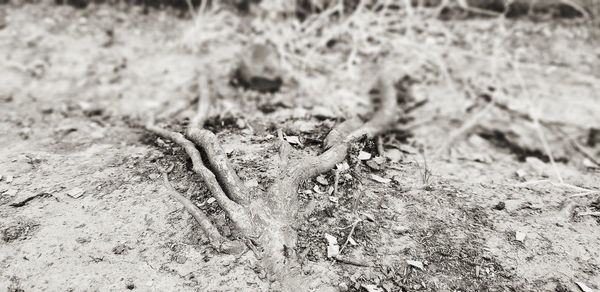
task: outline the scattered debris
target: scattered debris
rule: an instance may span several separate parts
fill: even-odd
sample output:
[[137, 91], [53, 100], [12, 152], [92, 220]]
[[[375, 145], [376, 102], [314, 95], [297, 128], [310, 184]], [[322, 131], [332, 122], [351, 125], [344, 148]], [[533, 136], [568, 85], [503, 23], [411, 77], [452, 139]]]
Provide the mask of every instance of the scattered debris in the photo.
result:
[[339, 252], [339, 245], [329, 245], [327, 248], [327, 257], [330, 258], [334, 258], [338, 256]]
[[343, 162], [341, 163], [340, 163], [336, 165], [336, 169], [340, 172], [342, 172], [350, 169], [350, 167], [347, 162]]
[[524, 181], [527, 175], [527, 172], [523, 169], [518, 169], [515, 173], [516, 177], [521, 180]]
[[320, 175], [318, 176], [317, 176], [316, 180], [319, 184], [324, 185], [329, 185], [329, 183], [325, 176], [324, 175]]
[[337, 240], [337, 238], [327, 233], [326, 232], [324, 236], [328, 243], [327, 250], [327, 257], [330, 258], [335, 258], [339, 253], [339, 246]]
[[92, 241], [91, 240], [89, 237], [78, 237], [76, 240], [77, 243], [82, 244], [86, 244]]
[[494, 210], [498, 210], [499, 211], [504, 210], [506, 206], [505, 203], [506, 202], [501, 201], [497, 203], [493, 208]]
[[358, 245], [356, 241], [350, 236], [348, 238], [348, 243], [353, 246], [354, 246]]
[[384, 290], [376, 285], [368, 284], [363, 284], [361, 287], [365, 289], [368, 292], [385, 292]]
[[177, 255], [174, 257], [174, 261], [179, 264], [185, 264], [183, 263], [187, 262], [187, 257], [183, 255]]
[[12, 197], [14, 196], [19, 192], [15, 189], [9, 189], [4, 192], [3, 192], [5, 197]]
[[322, 194], [324, 193], [320, 188], [318, 185], [316, 185], [313, 187], [313, 191], [318, 194]]
[[600, 217], [600, 212], [581, 212], [583, 213], [579, 213], [578, 216], [591, 216]]
[[286, 136], [285, 139], [287, 142], [293, 145], [297, 145], [302, 146], [302, 144], [297, 136]]
[[402, 161], [404, 157], [404, 154], [400, 150], [393, 148], [385, 151], [385, 157], [389, 159], [392, 163], [396, 163]]
[[113, 254], [118, 255], [126, 254], [126, 252], [130, 249], [127, 245], [123, 243], [124, 244], [119, 244], [112, 249]]
[[384, 157], [380, 156], [378, 156], [374, 158], [368, 161], [367, 160], [367, 165], [371, 168], [375, 170], [381, 170], [386, 161]]
[[332, 109], [322, 106], [315, 106], [311, 111], [312, 116], [319, 120], [335, 119], [338, 115], [335, 114]]
[[5, 242], [11, 242], [21, 238], [25, 238], [34, 230], [39, 226], [39, 223], [25, 219], [26, 220], [21, 220], [16, 222], [2, 230], [2, 240]]
[[358, 157], [359, 160], [363, 160], [363, 161], [371, 159], [371, 157], [372, 157], [370, 153], [364, 151], [360, 151]]
[[66, 193], [67, 195], [73, 198], [79, 198], [83, 196], [85, 192], [85, 190], [81, 188], [77, 187], [74, 188], [70, 190]]
[[592, 169], [596, 169], [600, 168], [600, 166], [595, 163], [589, 159], [587, 158], [586, 157], [583, 161], [583, 165], [587, 168]]
[[515, 235], [515, 239], [520, 242], [524, 242], [526, 235], [526, 233], [521, 232], [517, 231]]
[[369, 213], [363, 212], [359, 213], [364, 216], [368, 221], [375, 222], [375, 219], [373, 215]]
[[581, 282], [575, 282], [581, 290], [581, 291], [586, 292], [593, 292], [593, 290], [585, 284]]
[[391, 182], [391, 179], [385, 178], [382, 177], [375, 174], [371, 174], [371, 179], [377, 182], [387, 184]]
[[424, 267], [423, 263], [420, 261], [410, 260], [406, 260], [406, 263], [411, 266], [412, 266], [421, 270], [425, 270]]

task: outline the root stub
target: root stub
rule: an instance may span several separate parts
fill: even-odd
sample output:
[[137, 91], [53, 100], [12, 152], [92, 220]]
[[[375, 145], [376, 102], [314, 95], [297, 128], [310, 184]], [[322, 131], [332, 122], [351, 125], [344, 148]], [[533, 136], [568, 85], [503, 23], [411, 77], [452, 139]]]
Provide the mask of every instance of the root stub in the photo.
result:
[[[371, 119], [365, 123], [360, 123], [355, 120], [350, 123], [343, 123], [334, 128], [326, 140], [327, 150], [321, 154], [294, 161], [288, 160], [291, 148], [280, 138], [280, 173], [276, 181], [265, 194], [252, 195], [251, 201], [247, 190], [231, 167], [215, 135], [210, 131], [197, 128], [192, 124], [186, 132], [187, 139], [181, 134], [165, 130], [154, 125], [148, 125], [146, 129], [164, 138], [169, 139], [185, 149], [192, 161], [194, 170], [203, 180], [221, 208], [226, 212], [235, 227], [251, 248], [256, 244], [258, 248], [254, 250], [271, 279], [283, 283], [290, 283], [302, 274], [297, 264], [295, 252], [297, 237], [294, 226], [298, 209], [298, 188], [302, 182], [332, 169], [346, 158], [351, 143], [359, 139], [372, 138], [391, 128], [399, 116], [395, 89], [390, 79], [381, 78], [378, 85], [381, 96], [381, 103]], [[222, 236], [204, 213], [189, 200], [177, 192], [169, 183], [165, 176], [165, 181], [169, 194], [183, 204], [186, 210], [194, 217], [210, 240], [213, 247], [224, 253], [239, 253], [246, 249], [241, 241], [230, 241]], [[194, 121], [204, 121], [208, 112], [207, 105], [202, 105], [202, 114], [195, 116]], [[209, 165], [204, 165], [201, 158], [201, 151]]]

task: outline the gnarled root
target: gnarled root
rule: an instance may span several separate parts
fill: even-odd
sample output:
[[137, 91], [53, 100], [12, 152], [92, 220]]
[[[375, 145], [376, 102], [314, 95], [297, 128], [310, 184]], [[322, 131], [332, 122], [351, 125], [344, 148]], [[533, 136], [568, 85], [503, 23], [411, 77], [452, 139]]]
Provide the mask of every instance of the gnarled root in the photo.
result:
[[[289, 156], [292, 150], [291, 146], [284, 140], [281, 132], [279, 133], [280, 143], [280, 173], [276, 181], [268, 190], [266, 194], [250, 194], [230, 165], [215, 135], [211, 132], [201, 128], [208, 112], [208, 104], [200, 104], [198, 113], [192, 120], [185, 137], [181, 134], [163, 129], [152, 124], [146, 126], [147, 130], [163, 138], [171, 140], [183, 148], [192, 161], [194, 172], [201, 177], [221, 208], [226, 212], [237, 230], [251, 242], [257, 244], [262, 253], [258, 256], [271, 279], [285, 282], [296, 275], [300, 275], [295, 253], [297, 234], [294, 228], [299, 207], [298, 198], [298, 188], [302, 182], [332, 169], [346, 158], [351, 143], [362, 138], [371, 139], [392, 127], [398, 116], [396, 93], [391, 80], [382, 76], [379, 81], [379, 91], [381, 95], [381, 103], [371, 119], [365, 123], [353, 120], [340, 124], [331, 131], [325, 142], [327, 150], [321, 154], [290, 162]], [[171, 195], [183, 204], [198, 222], [215, 248], [224, 251], [238, 250], [238, 244], [223, 238], [204, 213], [174, 189], [166, 180], [166, 184]], [[208, 91], [203, 89], [199, 102], [209, 102]], [[203, 152], [208, 165], [204, 165], [198, 148]], [[206, 79], [201, 79], [201, 85], [207, 86]]]

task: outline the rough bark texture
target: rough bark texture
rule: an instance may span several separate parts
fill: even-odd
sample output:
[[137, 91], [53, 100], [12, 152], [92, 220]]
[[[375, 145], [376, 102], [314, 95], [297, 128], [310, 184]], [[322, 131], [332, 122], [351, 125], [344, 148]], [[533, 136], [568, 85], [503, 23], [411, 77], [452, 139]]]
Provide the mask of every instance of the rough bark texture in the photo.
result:
[[[287, 161], [292, 147], [284, 141], [280, 132], [280, 154], [281, 160], [280, 173], [274, 184], [263, 194], [253, 194], [250, 201], [247, 190], [231, 167], [216, 137], [212, 132], [198, 128], [202, 126], [202, 122], [207, 114], [206, 105], [200, 105], [199, 116], [193, 118], [185, 136], [150, 124], [146, 126], [147, 130], [163, 138], [171, 140], [183, 148], [192, 160], [195, 173], [201, 177], [216, 200], [232, 221], [236, 229], [246, 238], [245, 242], [260, 247], [261, 253], [257, 255], [271, 280], [276, 280], [285, 287], [299, 287], [298, 280], [302, 278], [295, 252], [297, 237], [295, 222], [299, 210], [298, 189], [302, 182], [332, 169], [346, 158], [351, 143], [364, 138], [370, 139], [391, 128], [398, 117], [398, 109], [395, 89], [391, 80], [383, 75], [379, 80], [378, 88], [381, 96], [378, 110], [373, 114], [373, 118], [365, 123], [354, 122], [341, 124], [332, 131], [326, 141], [329, 149], [317, 156], [311, 156], [295, 161]], [[199, 223], [214, 247], [225, 252], [239, 251], [239, 242], [232, 242], [221, 236], [205, 215], [186, 198], [177, 192], [167, 181], [168, 192], [183, 204]], [[206, 96], [201, 96], [200, 102], [209, 102], [210, 98]], [[208, 162], [208, 166], [204, 165], [201, 158], [201, 151]], [[201, 86], [208, 87], [206, 80], [201, 78]], [[205, 89], [201, 95], [209, 94]]]

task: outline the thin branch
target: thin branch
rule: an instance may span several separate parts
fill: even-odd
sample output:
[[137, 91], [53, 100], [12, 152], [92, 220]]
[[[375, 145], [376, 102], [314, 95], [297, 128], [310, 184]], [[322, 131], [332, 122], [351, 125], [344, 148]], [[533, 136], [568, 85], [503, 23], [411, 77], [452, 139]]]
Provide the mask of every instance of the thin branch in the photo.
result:
[[227, 239], [222, 236], [214, 225], [210, 221], [208, 217], [189, 199], [180, 194], [172, 185], [169, 181], [167, 175], [164, 171], [162, 174], [165, 187], [166, 187], [169, 195], [181, 203], [184, 207], [194, 218], [200, 225], [205, 234], [208, 238], [211, 244], [215, 249], [220, 250], [221, 244], [227, 240]]
[[583, 212], [578, 214], [578, 216], [591, 216], [600, 217], [600, 212], [593, 212], [589, 211], [591, 212]]
[[442, 157], [452, 146], [459, 138], [467, 134], [474, 128], [478, 125], [480, 120], [493, 108], [494, 103], [488, 103], [483, 109], [474, 115], [468, 120], [464, 122], [462, 126], [457, 130], [450, 134], [450, 135], [446, 141], [435, 153], [433, 157], [434, 160]]
[[340, 248], [339, 253], [341, 254], [342, 251], [347, 247], [348, 243], [349, 243], [358, 223], [362, 222], [363, 221], [359, 218], [353, 222], [352, 227], [348, 236], [342, 247]]
[[526, 95], [526, 99], [529, 104], [529, 113], [530, 117], [532, 117], [535, 128], [539, 138], [545, 151], [547, 156], [548, 156], [553, 169], [560, 183], [564, 184], [564, 181], [561, 175], [556, 163], [552, 152], [543, 131], [537, 114], [534, 114], [534, 110], [532, 100], [532, 95], [526, 85], [523, 77], [518, 63], [514, 63], [514, 71], [522, 91]]
[[371, 267], [371, 265], [367, 263], [361, 261], [345, 258], [339, 255], [335, 257], [335, 259], [336, 261], [342, 263], [352, 265], [363, 267]]

